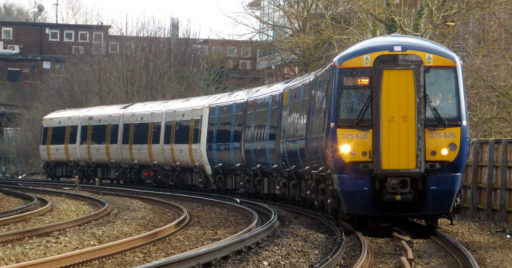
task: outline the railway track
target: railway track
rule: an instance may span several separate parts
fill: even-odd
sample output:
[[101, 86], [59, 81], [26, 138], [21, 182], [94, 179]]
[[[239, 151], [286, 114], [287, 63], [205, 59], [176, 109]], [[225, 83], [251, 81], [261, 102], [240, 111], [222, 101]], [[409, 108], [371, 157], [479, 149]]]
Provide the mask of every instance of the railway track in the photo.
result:
[[[216, 243], [218, 247], [226, 246], [225, 250], [214, 247], [204, 247], [207, 249], [204, 258], [196, 256], [197, 252], [191, 251], [140, 266], [141, 267], [155, 267], [159, 266], [172, 267], [191, 267], [200, 263], [216, 263], [220, 257], [231, 254], [233, 252], [247, 247], [251, 243], [241, 243], [244, 245], [234, 246], [224, 245], [231, 239], [226, 239], [226, 241], [220, 241]], [[467, 250], [458, 242], [446, 235], [440, 232], [436, 232], [428, 237], [428, 239], [439, 246], [439, 248], [447, 250], [447, 254], [453, 257], [452, 262], [457, 264], [460, 267], [479, 267], [475, 260]], [[353, 229], [347, 224], [341, 223], [342, 228], [346, 235], [354, 235], [359, 242], [360, 248], [360, 255], [357, 260], [352, 267], [372, 267], [378, 260], [374, 256], [372, 246], [361, 232]], [[342, 242], [340, 247], [338, 244], [331, 254], [316, 265], [315, 267], [333, 267], [336, 262], [343, 254], [345, 247]], [[413, 267], [417, 263], [414, 254], [413, 248], [407, 249], [405, 245], [411, 244], [406, 240], [400, 239], [399, 244], [404, 245], [404, 255], [398, 263], [403, 267]], [[172, 195], [168, 193], [154, 193], [150, 191], [127, 189], [121, 191], [135, 192], [144, 195], [151, 193], [160, 196]], [[98, 187], [87, 185], [79, 185], [84, 189], [94, 189]], [[252, 206], [247, 201], [239, 200], [241, 205]], [[301, 213], [301, 209], [292, 207], [288, 209]], [[224, 196], [219, 197], [229, 202], [232, 198]], [[118, 188], [104, 187], [108, 189], [116, 189]], [[313, 217], [318, 217], [318, 214], [314, 213]], [[203, 247], [197, 251], [205, 251]], [[252, 210], [259, 210], [256, 206]], [[259, 215], [266, 215], [260, 211]], [[271, 219], [274, 216], [266, 216]], [[71, 184], [64, 184], [69, 187]], [[203, 196], [213, 196], [206, 194]], [[423, 233], [427, 231], [420, 231]]]
[[[474, 258], [468, 250], [459, 242], [438, 230], [433, 231], [425, 226], [421, 224], [411, 221], [397, 224], [393, 229], [391, 236], [379, 234], [384, 238], [377, 238], [373, 237], [369, 240], [375, 244], [384, 243], [379, 245], [381, 251], [384, 247], [395, 248], [398, 243], [401, 249], [399, 252], [387, 253], [395, 256], [380, 257], [380, 262], [399, 263], [400, 267], [407, 268], [428, 264], [432, 266], [447, 267], [478, 268], [479, 266]], [[391, 229], [387, 228], [386, 233]]]
[[[215, 195], [195, 192], [192, 194], [202, 196], [208, 199], [212, 198], [224, 200], [226, 202], [236, 202], [242, 205], [249, 207], [258, 212], [261, 222], [263, 217], [268, 224], [262, 224], [261, 228], [269, 229], [266, 231], [252, 230], [256, 235], [249, 233], [242, 237], [236, 238], [238, 235], [223, 240], [216, 243], [216, 245], [211, 245], [173, 256], [140, 266], [138, 267], [191, 267], [201, 263], [213, 263], [217, 264], [219, 259], [236, 251], [246, 248], [271, 232], [277, 227], [277, 213], [266, 205], [263, 210], [260, 203], [238, 199], [221, 195]], [[336, 243], [331, 252], [314, 265], [314, 267], [334, 267], [343, 255], [345, 251], [344, 228], [351, 230], [360, 242], [362, 253], [354, 267], [371, 267], [373, 263], [373, 256], [370, 248], [361, 233], [351, 229], [349, 225], [345, 225], [342, 229], [334, 222], [318, 213], [292, 206], [285, 205], [278, 203], [269, 203], [273, 206], [281, 208], [319, 221], [330, 229], [336, 235]], [[111, 191], [121, 191], [146, 195], [150, 194], [159, 197], [164, 197], [170, 193], [166, 193], [129, 189], [121, 190], [117, 184], [116, 187], [98, 187], [108, 189]], [[52, 182], [48, 183], [34, 182], [24, 182], [26, 183], [40, 186], [61, 187], [69, 187], [74, 184]], [[80, 184], [81, 190], [94, 191], [99, 188], [96, 186]], [[184, 197], [191, 192], [180, 191], [173, 196], [177, 197], [180, 196]], [[255, 236], [253, 239], [249, 236]]]
[[[202, 247], [179, 254], [168, 258], [162, 259], [157, 262], [143, 265], [145, 267], [165, 266], [166, 267], [192, 267], [202, 263], [215, 263], [221, 258], [232, 253], [243, 249], [259, 241], [271, 233], [278, 226], [277, 214], [274, 210], [267, 206], [256, 202], [241, 200], [238, 202], [229, 202], [202, 197], [194, 197], [182, 194], [177, 194], [132, 190], [103, 187], [80, 185], [81, 190], [97, 193], [108, 194], [137, 198], [147, 198], [157, 200], [168, 198], [180, 200], [194, 200], [211, 204], [213, 202], [245, 214], [247, 217], [251, 218], [250, 225], [237, 233], [229, 237]], [[19, 264], [11, 267], [31, 267], [28, 265], [34, 265], [38, 267], [44, 265], [48, 267], [56, 266], [63, 266], [86, 262], [92, 260], [128, 250], [128, 248], [117, 250], [118, 251], [98, 256], [81, 257], [84, 252], [76, 252], [71, 256], [67, 256], [72, 253], [63, 254], [63, 258], [71, 257], [72, 261], [58, 263], [53, 259], [61, 257], [56, 256], [35, 262], [26, 263]], [[69, 184], [46, 184], [46, 186], [57, 187], [69, 187]], [[105, 252], [105, 249], [97, 249], [101, 252]], [[36, 185], [43, 186], [41, 183]], [[144, 243], [145, 244], [150, 243], [153, 241]]]
[[[92, 197], [68, 192], [46, 189], [31, 188], [16, 186], [8, 186], [11, 188], [28, 192], [68, 196], [68, 197], [89, 202], [98, 207], [98, 210], [84, 216], [69, 220], [57, 222], [19, 230], [2, 233], [0, 235], [0, 243], [4, 243], [10, 241], [48, 233], [69, 228], [87, 223], [101, 218], [109, 214], [113, 210], [108, 203], [102, 200]], [[39, 197], [37, 199], [42, 201], [44, 205], [39, 209], [33, 212], [40, 211], [47, 210], [50, 208], [51, 202]], [[34, 215], [27, 212], [16, 216], [26, 219]], [[38, 215], [43, 214], [39, 212]]]
[[0, 189], [0, 191], [6, 194], [18, 197], [30, 202], [22, 206], [11, 209], [12, 210], [2, 211], [0, 214], [0, 225], [5, 225], [26, 220], [27, 219], [44, 214], [51, 209], [51, 202], [43, 198], [34, 196], [30, 194], [17, 191], [13, 191], [8, 189]]
[[4, 194], [22, 199], [24, 201], [24, 205], [19, 206], [14, 208], [2, 211], [0, 211], [0, 219], [14, 215], [19, 214], [35, 209], [39, 204], [36, 196], [30, 194], [17, 191], [10, 190], [8, 189], [0, 188], [0, 192]]

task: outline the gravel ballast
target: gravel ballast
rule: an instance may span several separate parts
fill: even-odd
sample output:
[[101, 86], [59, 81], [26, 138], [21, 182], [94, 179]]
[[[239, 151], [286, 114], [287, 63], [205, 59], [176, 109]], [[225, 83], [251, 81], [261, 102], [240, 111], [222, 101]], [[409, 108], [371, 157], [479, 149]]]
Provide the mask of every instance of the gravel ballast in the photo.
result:
[[98, 209], [85, 201], [73, 199], [67, 197], [39, 194], [36, 196], [44, 198], [52, 202], [51, 210], [41, 215], [30, 218], [26, 220], [2, 226], [0, 226], [0, 234], [3, 233], [18, 230], [26, 229], [32, 227], [74, 219], [88, 214]]
[[[4, 256], [0, 261], [0, 265], [8, 265], [65, 253], [114, 241], [133, 236], [155, 229], [171, 222], [177, 218], [177, 213], [173, 210], [161, 206], [157, 206], [134, 199], [99, 195], [98, 198], [105, 200], [113, 207], [112, 213], [108, 216], [97, 221], [91, 223], [65, 230], [55, 232], [45, 235], [12, 242], [0, 246], [0, 256]], [[70, 204], [69, 199], [58, 201], [58, 203]]]
[[244, 229], [250, 224], [250, 221], [245, 217], [225, 207], [219, 207], [213, 204], [211, 205], [194, 202], [174, 201], [170, 198], [168, 201], [184, 206], [190, 214], [191, 218], [191, 222], [182, 230], [168, 237], [142, 247], [128, 251], [122, 254], [115, 255], [110, 258], [97, 260], [83, 265], [85, 267], [126, 267], [135, 266], [155, 261], [210, 244], [221, 240], [235, 234]]
[[14, 208], [22, 206], [24, 203], [24, 201], [22, 199], [4, 194], [5, 193], [0, 193], [0, 212], [2, 211], [6, 211]]
[[456, 218], [454, 225], [450, 225], [448, 220], [440, 220], [439, 227], [441, 231], [453, 237], [468, 249], [481, 267], [512, 267], [512, 233], [504, 231], [504, 229], [498, 227], [492, 223], [464, 218], [460, 219]]
[[278, 215], [280, 224], [276, 231], [262, 243], [257, 245], [252, 249], [246, 252], [236, 255], [222, 263], [220, 267], [310, 267], [316, 264], [330, 253], [335, 245], [335, 237], [328, 228], [323, 223], [306, 216], [278, 209]]

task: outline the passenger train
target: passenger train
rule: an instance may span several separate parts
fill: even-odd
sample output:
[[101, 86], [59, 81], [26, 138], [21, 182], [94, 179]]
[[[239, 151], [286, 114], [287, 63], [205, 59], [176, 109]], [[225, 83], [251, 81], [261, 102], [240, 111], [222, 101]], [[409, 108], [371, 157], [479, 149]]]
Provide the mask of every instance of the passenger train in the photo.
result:
[[301, 77], [267, 86], [214, 95], [172, 100], [60, 110], [43, 117], [40, 154], [48, 178], [78, 177], [89, 180], [97, 178], [126, 183], [148, 182], [168, 186], [189, 186], [211, 191], [225, 191], [277, 195], [285, 199], [309, 203], [339, 214], [370, 216], [413, 217], [426, 219], [435, 224], [438, 218], [451, 212], [458, 192], [469, 149], [469, 131], [464, 93], [462, 62], [455, 53], [436, 43], [419, 38], [393, 34], [366, 40], [351, 47], [336, 57], [327, 67]]

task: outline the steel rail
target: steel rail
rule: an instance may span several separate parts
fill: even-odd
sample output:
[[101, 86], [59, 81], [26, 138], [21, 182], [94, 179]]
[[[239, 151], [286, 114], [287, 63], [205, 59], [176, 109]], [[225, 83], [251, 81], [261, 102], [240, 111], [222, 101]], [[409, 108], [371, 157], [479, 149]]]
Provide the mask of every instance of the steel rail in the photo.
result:
[[312, 267], [320, 268], [335, 267], [337, 263], [343, 256], [346, 250], [345, 235], [343, 228], [339, 226], [333, 221], [329, 218], [324, 216], [320, 213], [301, 208], [280, 203], [270, 202], [266, 202], [279, 207], [285, 210], [291, 211], [291, 212], [304, 215], [315, 220], [320, 221], [326, 226], [330, 228], [336, 235], [336, 245], [327, 256], [322, 259], [315, 265]]
[[172, 222], [166, 225], [145, 233], [139, 235], [100, 245], [45, 258], [7, 266], [8, 268], [29, 267], [57, 267], [73, 265], [112, 255], [150, 243], [177, 232], [189, 223], [190, 219], [190, 216], [185, 208], [179, 205], [159, 199], [147, 197], [137, 197], [157, 204], [167, 206], [176, 211], [180, 214], [180, 217]]
[[[101, 208], [98, 210], [78, 218], [58, 222], [15, 231], [0, 234], [0, 243], [32, 236], [39, 235], [59, 230], [67, 229], [93, 221], [106, 216], [111, 213], [112, 207], [105, 201], [94, 197], [54, 190], [46, 190], [35, 188], [27, 188], [10, 186], [18, 189], [22, 189], [26, 191], [48, 194], [55, 194], [72, 196], [73, 198], [83, 200], [90, 202]], [[50, 205], [51, 201], [46, 201]]]
[[446, 249], [455, 259], [461, 268], [476, 268], [480, 267], [472, 255], [464, 246], [454, 239], [438, 230], [436, 230], [434, 234], [429, 238], [431, 239], [442, 247]]
[[350, 225], [349, 224], [342, 221], [342, 222], [339, 223], [343, 226], [343, 228], [346, 232], [347, 233], [352, 233], [357, 236], [361, 246], [361, 253], [358, 259], [354, 265], [352, 266], [355, 268], [369, 268], [374, 266], [374, 257], [373, 252], [370, 247], [367, 240], [364, 237], [361, 232], [357, 231]]
[[278, 227], [278, 216], [276, 211], [264, 204], [256, 202], [244, 200], [240, 200], [240, 204], [246, 204], [246, 206], [256, 207], [262, 212], [266, 213], [269, 220], [264, 223], [256, 229], [237, 237], [231, 239], [227, 239], [204, 247], [192, 250], [153, 262], [138, 266], [139, 267], [196, 267], [208, 263], [213, 263], [217, 264], [218, 260], [223, 257], [248, 247], [254, 244], [270, 234]]
[[437, 229], [435, 230], [431, 230], [424, 225], [410, 220], [406, 222], [406, 225], [415, 228], [423, 233], [430, 232], [429, 239], [436, 243], [446, 250], [454, 259], [461, 268], [479, 268], [478, 264], [470, 252], [460, 243], [453, 238]]
[[[26, 220], [30, 218], [38, 216], [46, 213], [51, 210], [52, 206], [52, 205], [51, 201], [45, 199], [40, 197], [36, 197], [36, 205], [38, 204], [41, 206], [37, 209], [26, 212], [6, 217], [0, 218], [0, 225], [5, 225], [9, 224]], [[0, 242], [4, 242], [2, 240], [3, 234], [0, 234]]]
[[33, 209], [37, 207], [39, 203], [38, 204], [37, 197], [35, 196], [30, 194], [17, 191], [10, 190], [8, 189], [0, 188], [0, 192], [10, 196], [14, 196], [21, 199], [25, 200], [25, 204], [21, 206], [13, 208], [8, 210], [2, 211], [0, 211], [0, 219], [6, 217], [22, 213]]

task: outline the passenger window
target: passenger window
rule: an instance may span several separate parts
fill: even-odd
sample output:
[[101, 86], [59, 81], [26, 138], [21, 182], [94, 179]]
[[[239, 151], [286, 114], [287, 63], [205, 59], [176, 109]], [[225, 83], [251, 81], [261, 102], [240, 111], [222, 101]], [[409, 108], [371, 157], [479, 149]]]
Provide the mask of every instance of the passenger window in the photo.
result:
[[62, 127], [53, 127], [52, 131], [51, 142], [52, 145], [60, 145], [64, 144], [65, 140], [65, 136], [66, 128], [65, 126], [60, 126]]
[[110, 144], [117, 144], [118, 140], [118, 133], [119, 125], [115, 124], [116, 125], [111, 125], [110, 138]]
[[160, 143], [160, 139], [161, 123], [157, 122], [156, 122], [154, 124], [153, 122], [152, 137], [152, 144], [158, 144]]
[[128, 124], [123, 124], [122, 143], [123, 144], [129, 144], [130, 134], [130, 125], [132, 124], [126, 123]]
[[150, 123], [138, 123], [134, 125], [133, 144], [148, 144], [149, 124]]
[[94, 125], [93, 127], [92, 125], [91, 144], [105, 144], [106, 142], [106, 125]]
[[86, 125], [82, 126], [81, 126], [80, 143], [81, 144], [87, 144], [87, 136], [88, 126]]
[[164, 138], [164, 144], [170, 144], [171, 137], [172, 133], [172, 121], [167, 121], [166, 123], [165, 121]]
[[77, 132], [77, 126], [70, 126], [69, 140], [69, 144], [76, 144]]
[[194, 122], [194, 127], [193, 140], [193, 144], [197, 144], [199, 143], [200, 129], [201, 121], [199, 119], [195, 119]]
[[48, 131], [48, 127], [42, 127], [41, 143], [39, 144], [43, 145], [47, 145], [47, 139]]
[[176, 122], [175, 133], [175, 144], [188, 144], [188, 140], [190, 125], [190, 121], [186, 120], [188, 121], [178, 121]]

